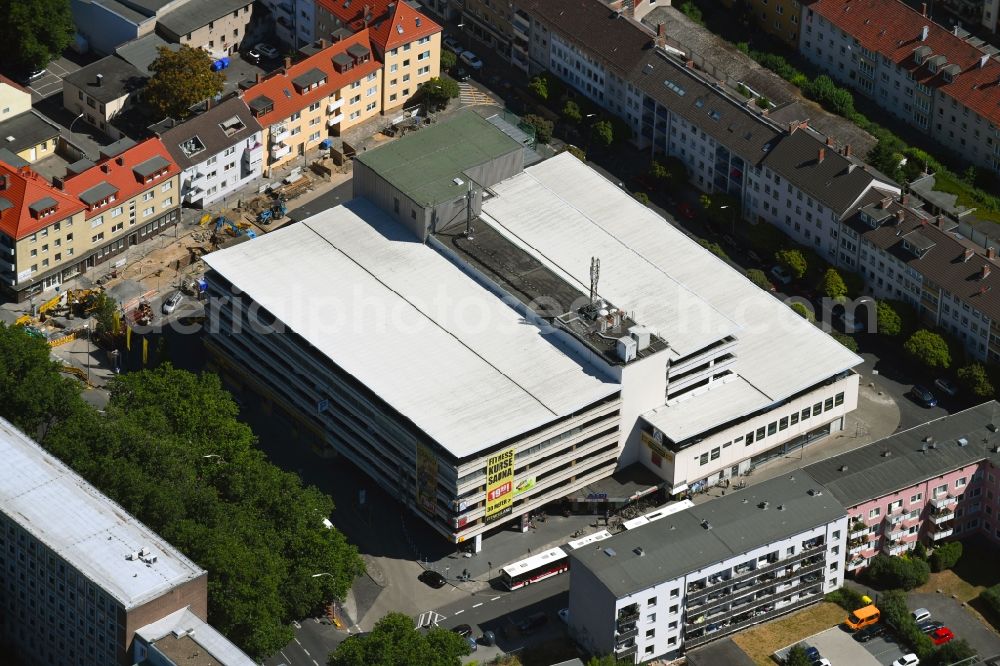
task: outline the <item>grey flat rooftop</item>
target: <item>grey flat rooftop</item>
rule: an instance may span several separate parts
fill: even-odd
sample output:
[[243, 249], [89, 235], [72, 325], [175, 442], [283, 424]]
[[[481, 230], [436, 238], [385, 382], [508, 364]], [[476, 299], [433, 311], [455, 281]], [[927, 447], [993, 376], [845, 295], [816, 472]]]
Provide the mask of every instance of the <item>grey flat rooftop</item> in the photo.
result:
[[455, 177], [467, 182], [464, 171], [523, 147], [476, 113], [468, 111], [457, 115], [448, 122], [432, 125], [380, 147], [360, 154], [356, 159], [384, 177], [388, 182], [419, 204], [433, 205], [463, 194], [464, 188], [456, 195]]
[[327, 75], [324, 71], [314, 67], [297, 77], [292, 79], [292, 83], [296, 86], [301, 89], [307, 88], [315, 84], [319, 84], [327, 78]]
[[44, 211], [57, 207], [58, 203], [54, 198], [46, 196], [39, 200], [29, 204], [29, 210], [34, 214], [38, 215]]
[[38, 145], [44, 141], [55, 139], [60, 133], [59, 128], [43, 118], [32, 110], [13, 117], [0, 123], [0, 146], [9, 150], [13, 153], [17, 153]]
[[100, 148], [99, 153], [101, 159], [108, 159], [116, 156], [137, 145], [133, 139], [126, 137], [124, 137], [116, 141]]
[[[593, 572], [617, 598], [644, 590], [661, 582], [681, 577], [759, 547], [793, 536], [843, 517], [846, 512], [840, 502], [807, 474], [797, 472], [792, 475], [778, 477], [665, 517], [598, 542], [594, 548], [584, 548], [571, 552], [571, 571], [578, 567], [585, 567]], [[614, 557], [606, 554], [607, 547], [615, 552]], [[636, 554], [635, 548], [642, 548], [643, 555]]]
[[138, 11], [128, 5], [117, 0], [85, 0], [93, 4], [98, 5], [115, 14], [137, 25], [141, 24], [151, 18], [151, 15]]
[[79, 195], [80, 199], [89, 206], [93, 205], [108, 198], [110, 196], [119, 192], [118, 188], [106, 181], [102, 181], [96, 185], [86, 190]]
[[[6, 421], [0, 418], [0, 509], [14, 521], [130, 610], [166, 593], [177, 586], [205, 575], [205, 571], [194, 564], [167, 542]], [[126, 555], [149, 547], [158, 560], [148, 565], [138, 560], [128, 561]]]
[[159, 55], [158, 48], [167, 48], [174, 51], [180, 50], [180, 44], [168, 42], [154, 32], [121, 45], [115, 49], [115, 54], [135, 67], [147, 76], [151, 75], [149, 67]]
[[211, 22], [226, 16], [252, 3], [247, 0], [189, 0], [184, 4], [171, 10], [158, 18], [157, 23], [158, 28], [162, 28], [175, 35], [182, 36], [201, 28]]
[[160, 155], [156, 155], [133, 167], [133, 171], [142, 177], [146, 178], [169, 167], [170, 163], [167, 159]]
[[4, 147], [0, 147], [0, 161], [16, 169], [17, 169], [23, 166], [30, 166], [30, 163], [24, 160], [11, 151]]
[[[64, 80], [100, 102], [107, 103], [117, 100], [126, 95], [141, 89], [147, 78], [143, 71], [115, 55], [110, 55], [65, 76]], [[98, 73], [103, 76], [99, 85], [97, 77]]]
[[[366, 199], [356, 199], [254, 240], [204, 256], [208, 266], [241, 290], [345, 372], [355, 378], [419, 430], [458, 459], [470, 457], [616, 394], [620, 385], [587, 360], [579, 359], [553, 335], [548, 335], [427, 244], [416, 242], [409, 231]], [[314, 290], [303, 285], [334, 284], [336, 289]]]
[[[1000, 436], [995, 431], [1000, 424], [1000, 403], [991, 401], [958, 413], [936, 419], [859, 448], [810, 465], [803, 469], [824, 486], [848, 508], [941, 475], [947, 472], [990, 458], [1000, 461], [1000, 456], [991, 450], [1000, 442]], [[967, 439], [967, 446], [958, 445], [959, 438]]]

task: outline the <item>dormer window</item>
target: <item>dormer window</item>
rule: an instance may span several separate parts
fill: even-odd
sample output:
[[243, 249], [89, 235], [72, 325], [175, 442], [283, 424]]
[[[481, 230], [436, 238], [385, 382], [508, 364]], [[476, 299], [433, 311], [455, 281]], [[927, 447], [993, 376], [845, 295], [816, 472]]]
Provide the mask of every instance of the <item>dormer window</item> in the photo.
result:
[[29, 205], [29, 210], [33, 217], [40, 219], [51, 215], [55, 213], [58, 206], [57, 201], [51, 197], [45, 197]]

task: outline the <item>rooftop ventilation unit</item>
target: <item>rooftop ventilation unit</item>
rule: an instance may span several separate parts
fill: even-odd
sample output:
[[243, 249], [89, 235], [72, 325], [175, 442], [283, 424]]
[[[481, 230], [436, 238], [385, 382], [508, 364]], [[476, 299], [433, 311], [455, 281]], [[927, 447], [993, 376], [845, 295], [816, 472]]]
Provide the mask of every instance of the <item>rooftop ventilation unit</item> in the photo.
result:
[[701, 525], [702, 527], [707, 530], [712, 530], [712, 525], [706, 520], [702, 520]]
[[969, 443], [968, 439], [964, 437], [962, 437], [957, 440], [957, 442], [960, 447], [964, 447], [968, 445]]
[[759, 508], [763, 510], [767, 510], [769, 506], [769, 502], [767, 501], [763, 501], [758, 504]]
[[785, 509], [784, 505], [783, 504], [779, 504], [777, 507], [777, 510], [780, 511], [784, 511]]
[[882, 450], [881, 456], [885, 458], [891, 457], [892, 453], [888, 450], [884, 450], [883, 452]]
[[608, 556], [611, 557], [615, 557], [616, 553], [614, 549], [609, 547], [604, 549], [604, 553]]
[[807, 493], [811, 496], [817, 496], [815, 497], [822, 496], [822, 493], [823, 494], [821, 490], [813, 489], [809, 489]]
[[637, 556], [641, 557], [645, 555], [643, 548], [640, 546], [635, 548], [634, 547], [633, 551]]
[[849, 471], [848, 470], [848, 466], [846, 465], [841, 465], [838, 469], [838, 471], [843, 472]]

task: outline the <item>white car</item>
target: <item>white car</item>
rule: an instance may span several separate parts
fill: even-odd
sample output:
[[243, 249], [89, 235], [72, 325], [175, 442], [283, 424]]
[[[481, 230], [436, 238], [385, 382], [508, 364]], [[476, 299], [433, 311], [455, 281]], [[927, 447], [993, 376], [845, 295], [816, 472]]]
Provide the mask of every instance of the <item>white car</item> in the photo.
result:
[[957, 385], [952, 380], [945, 378], [939, 378], [934, 381], [935, 387], [947, 395], [953, 397], [957, 395], [959, 390]]
[[563, 608], [558, 611], [558, 616], [564, 623], [568, 624], [569, 620], [569, 608]]
[[183, 294], [179, 291], [177, 291], [168, 298], [162, 305], [162, 312], [165, 314], [170, 314], [174, 312], [183, 299]]
[[459, 54], [463, 51], [460, 41], [454, 37], [449, 35], [444, 37], [442, 41], [443, 46], [450, 51], [454, 53]]
[[911, 654], [907, 654], [893, 662], [893, 666], [918, 666], [920, 662], [918, 658], [914, 653], [909, 653]]
[[465, 51], [460, 54], [460, 60], [467, 66], [475, 71], [480, 71], [483, 67], [483, 63], [472, 51]]
[[931, 613], [925, 608], [919, 608], [911, 612], [915, 622], [918, 623], [923, 622], [931, 618]]

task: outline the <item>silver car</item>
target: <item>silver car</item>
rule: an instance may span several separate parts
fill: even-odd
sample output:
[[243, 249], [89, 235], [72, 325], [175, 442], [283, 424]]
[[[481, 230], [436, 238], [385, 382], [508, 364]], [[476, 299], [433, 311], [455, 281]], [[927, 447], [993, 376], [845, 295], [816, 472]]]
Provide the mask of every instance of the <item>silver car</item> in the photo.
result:
[[179, 290], [173, 294], [163, 303], [162, 308], [163, 314], [170, 314], [174, 312], [183, 299], [183, 295]]

